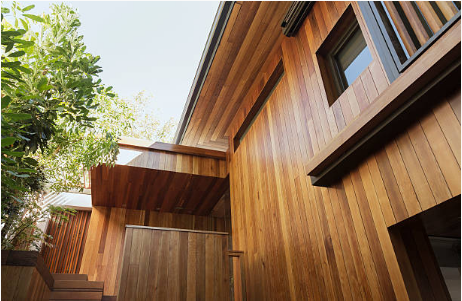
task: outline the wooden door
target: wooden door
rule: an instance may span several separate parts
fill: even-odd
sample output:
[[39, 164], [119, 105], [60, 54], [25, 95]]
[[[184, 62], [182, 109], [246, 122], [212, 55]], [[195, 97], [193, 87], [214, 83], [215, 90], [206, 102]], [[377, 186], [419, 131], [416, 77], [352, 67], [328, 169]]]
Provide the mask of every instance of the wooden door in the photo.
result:
[[131, 300], [229, 300], [229, 271], [226, 251], [228, 247], [227, 234], [219, 232], [198, 231], [177, 229], [145, 227], [137, 226], [127, 226], [125, 240], [118, 301]]

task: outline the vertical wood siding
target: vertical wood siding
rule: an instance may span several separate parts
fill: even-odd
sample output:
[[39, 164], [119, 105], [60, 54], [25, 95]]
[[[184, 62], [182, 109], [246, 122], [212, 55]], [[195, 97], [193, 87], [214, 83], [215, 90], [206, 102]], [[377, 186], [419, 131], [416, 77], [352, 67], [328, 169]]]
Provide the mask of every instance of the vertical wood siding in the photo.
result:
[[46, 233], [54, 238], [49, 241], [52, 245], [52, 247], [44, 246], [41, 254], [51, 273], [78, 273], [79, 271], [86, 239], [87, 232], [90, 220], [91, 211], [77, 211], [75, 215], [69, 215], [69, 221], [65, 222], [56, 217], [51, 218], [48, 225]]
[[[199, 175], [218, 177], [223, 178], [227, 176], [226, 164], [225, 160], [197, 156], [184, 154], [179, 154], [161, 151], [144, 151], [125, 165], [129, 166], [142, 167], [146, 168], [162, 170]], [[128, 147], [123, 147], [126, 149], [131, 149]]]
[[227, 235], [196, 233], [191, 232], [169, 231], [157, 229], [146, 229], [126, 228], [126, 232], [121, 273], [121, 284], [117, 300], [123, 301], [136, 300], [141, 301], [150, 300], [229, 300], [229, 288], [227, 264]]
[[220, 231], [225, 231], [225, 223], [223, 218], [175, 214], [169, 213], [161, 213], [154, 211], [133, 210], [121, 208], [116, 208], [95, 206], [93, 207], [87, 239], [80, 270], [80, 273], [87, 274], [90, 281], [104, 281], [104, 295], [117, 295], [119, 288], [119, 284], [125, 232], [125, 225], [142, 225], [146, 226], [175, 228], [197, 230]]
[[50, 290], [48, 286], [40, 274], [35, 266], [20, 266], [2, 265], [1, 270], [2, 279], [1, 290], [1, 299], [4, 301], [40, 301], [49, 300]]
[[259, 90], [281, 56], [286, 70], [283, 78], [235, 153], [230, 150], [230, 185], [233, 234], [233, 248], [245, 251], [247, 298], [251, 300], [409, 300], [387, 227], [460, 194], [460, 87], [454, 91], [440, 91], [430, 107], [415, 121], [404, 128], [398, 136], [391, 140], [330, 187], [313, 187], [303, 168], [306, 162], [373, 102], [377, 96], [389, 86], [388, 82], [356, 3], [352, 5], [374, 60], [355, 82], [329, 107], [324, 90], [315, 52], [349, 3], [345, 2], [317, 2], [296, 37], [284, 39], [281, 46], [277, 45], [247, 95], [251, 95], [235, 117], [230, 133], [233, 137], [256, 98]]

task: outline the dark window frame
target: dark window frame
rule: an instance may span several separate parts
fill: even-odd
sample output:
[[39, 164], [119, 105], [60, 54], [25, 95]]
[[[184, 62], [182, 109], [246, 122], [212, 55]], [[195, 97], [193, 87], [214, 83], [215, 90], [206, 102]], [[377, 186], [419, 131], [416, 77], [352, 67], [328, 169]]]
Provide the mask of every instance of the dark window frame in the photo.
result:
[[359, 30], [371, 55], [373, 62], [372, 52], [362, 31], [354, 11], [350, 4], [344, 12], [331, 31], [316, 52], [316, 54], [329, 106], [332, 106], [334, 103], [343, 93], [349, 86], [346, 80], [345, 75], [339, 66], [337, 61], [336, 56], [346, 43], [348, 43], [351, 37]]
[[[340, 65], [338, 57], [339, 53], [344, 49], [354, 36], [359, 32], [364, 42], [365, 46], [358, 54], [351, 63], [353, 63], [359, 55], [364, 49], [368, 47], [367, 43], [361, 30], [358, 22], [355, 22], [347, 31], [342, 39], [337, 46], [333, 49], [331, 53], [328, 54], [328, 60], [331, 61], [331, 66], [337, 74], [337, 78], [336, 79], [339, 83], [338, 91], [340, 95], [350, 86], [346, 77], [346, 70], [348, 69], [343, 70], [343, 69]], [[369, 53], [373, 56], [368, 48]]]
[[376, 6], [377, 1], [360, 1], [358, 3], [371, 36], [388, 77], [390, 83], [392, 82], [414, 62], [453, 25], [460, 19], [461, 11], [460, 11], [444, 24], [442, 28], [431, 36], [418, 50], [405, 61], [401, 63], [400, 55], [394, 46], [386, 27], [382, 19], [381, 15]]

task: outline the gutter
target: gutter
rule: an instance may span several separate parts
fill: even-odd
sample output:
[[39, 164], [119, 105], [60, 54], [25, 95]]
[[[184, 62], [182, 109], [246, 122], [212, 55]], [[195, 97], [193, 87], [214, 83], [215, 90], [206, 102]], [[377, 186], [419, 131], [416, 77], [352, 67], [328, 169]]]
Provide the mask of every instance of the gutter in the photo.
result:
[[197, 70], [181, 117], [175, 136], [174, 141], [175, 144], [180, 144], [182, 141], [192, 116], [204, 83], [206, 79], [222, 37], [233, 8], [235, 1], [222, 1], [219, 6], [210, 32]]

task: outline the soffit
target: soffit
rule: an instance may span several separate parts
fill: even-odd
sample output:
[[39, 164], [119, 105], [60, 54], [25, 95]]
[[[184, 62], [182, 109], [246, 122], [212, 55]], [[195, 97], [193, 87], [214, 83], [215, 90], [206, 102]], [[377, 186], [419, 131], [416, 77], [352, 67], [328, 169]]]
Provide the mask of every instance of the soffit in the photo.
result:
[[116, 207], [120, 208], [146, 210], [184, 214], [203, 215], [209, 215], [215, 206], [229, 187], [229, 178], [224, 178], [185, 173], [123, 165], [117, 165], [113, 167], [99, 166], [92, 169], [92, 206]]
[[238, 109], [274, 46], [281, 42], [283, 36], [281, 28], [281, 22], [291, 2], [255, 2], [239, 2], [235, 3], [213, 61], [201, 91], [181, 144], [224, 151], [228, 150], [228, 140], [227, 131]]

